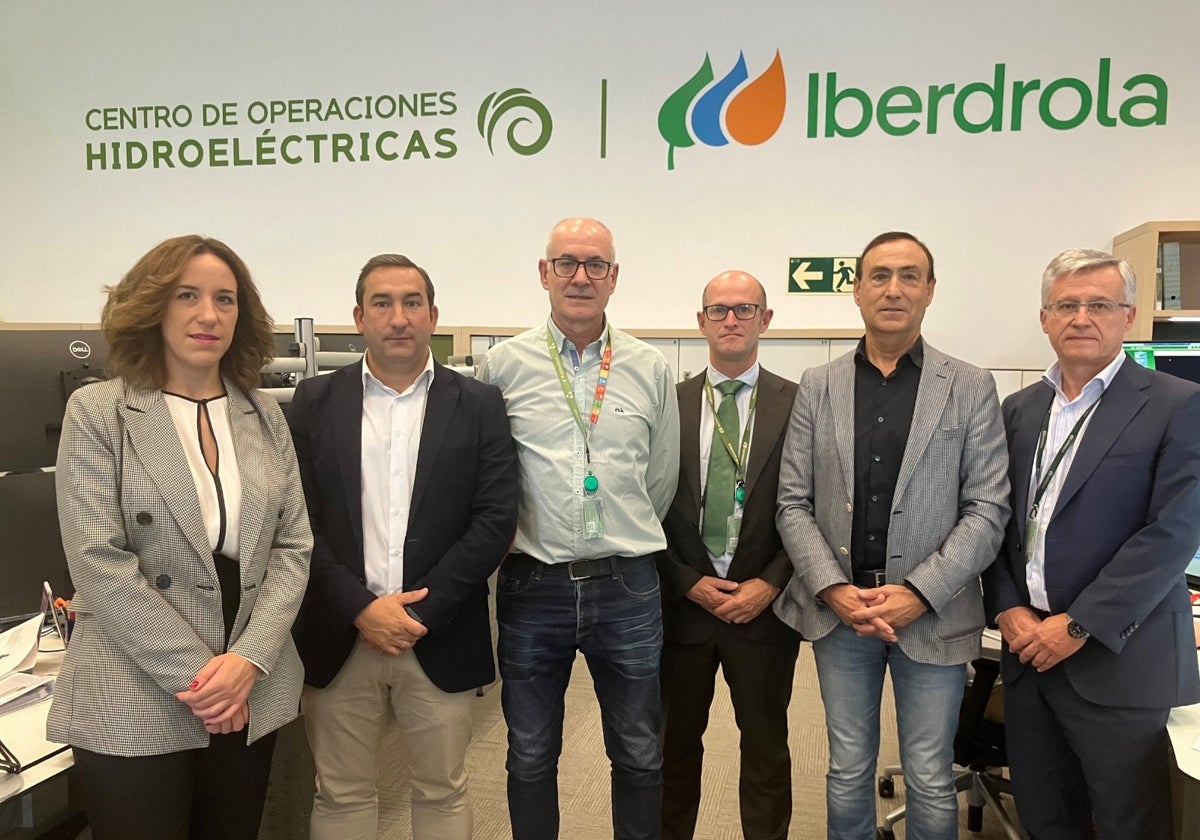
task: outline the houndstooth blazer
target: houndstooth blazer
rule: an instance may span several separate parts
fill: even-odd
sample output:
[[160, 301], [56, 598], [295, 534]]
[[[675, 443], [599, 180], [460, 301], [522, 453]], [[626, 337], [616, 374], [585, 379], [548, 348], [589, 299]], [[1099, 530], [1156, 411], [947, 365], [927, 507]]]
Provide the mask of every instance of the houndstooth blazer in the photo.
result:
[[[995, 560], [1009, 516], [1006, 443], [994, 381], [989, 373], [939, 352], [926, 342], [913, 418], [893, 497], [893, 513], [887, 537], [887, 582], [900, 584], [908, 579], [934, 607], [898, 633], [901, 650], [915, 661], [944, 665], [964, 663], [979, 655], [984, 616], [979, 574]], [[852, 580], [850, 551], [854, 490], [855, 368], [853, 352], [803, 373], [789, 423], [780, 469], [777, 527], [795, 570], [791, 582], [774, 604], [775, 613], [809, 640], [822, 638], [840, 622], [835, 612], [816, 597], [823, 588]]]
[[[202, 723], [174, 694], [187, 688], [206, 661], [224, 649], [224, 627], [219, 586], [193, 480], [173, 421], [161, 392], [134, 389], [118, 379], [80, 388], [68, 402], [58, 457], [56, 481], [60, 529], [76, 593], [71, 606], [78, 619], [54, 692], [47, 728], [49, 739], [106, 754], [128, 756], [156, 754], [207, 746], [209, 737]], [[255, 740], [296, 718], [303, 670], [289, 633], [305, 590], [312, 541], [294, 452], [283, 415], [275, 401], [254, 391], [247, 395], [227, 382], [229, 420], [242, 483], [240, 549], [241, 601], [228, 648], [264, 670], [249, 694], [249, 741]]]

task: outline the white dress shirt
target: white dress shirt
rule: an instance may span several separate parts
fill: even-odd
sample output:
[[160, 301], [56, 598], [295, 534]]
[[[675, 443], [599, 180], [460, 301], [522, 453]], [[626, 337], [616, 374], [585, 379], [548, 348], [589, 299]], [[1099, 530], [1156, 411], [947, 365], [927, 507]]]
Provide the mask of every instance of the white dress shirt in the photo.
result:
[[[699, 434], [701, 498], [706, 499], [707, 475], [714, 432], [714, 415], [708, 399], [702, 393]], [[750, 412], [751, 393], [759, 378], [760, 366], [756, 361], [752, 366], [735, 378], [747, 384], [734, 395], [739, 415], [739, 434], [731, 441], [735, 450], [740, 452], [741, 441], [747, 425], [752, 419]], [[726, 552], [718, 556], [709, 555], [715, 569], [720, 577], [726, 578], [733, 554]], [[714, 401], [719, 405], [721, 394], [715, 389], [718, 384], [731, 378], [710, 367], [707, 372], [708, 379], [714, 390]], [[751, 438], [746, 454], [747, 461], [754, 442]], [[703, 522], [703, 508], [700, 513], [700, 521]]]
[[[241, 483], [228, 414], [230, 401], [225, 397], [202, 401], [163, 392], [164, 398], [179, 436], [196, 490], [202, 516], [211, 550], [233, 560], [238, 560], [241, 498]], [[217, 469], [215, 474], [209, 469], [201, 448], [199, 420], [200, 411], [207, 414], [217, 449]]]
[[363, 363], [363, 394], [361, 444], [361, 490], [364, 561], [367, 586], [377, 596], [403, 591], [404, 550], [416, 467], [429, 388], [433, 377], [433, 360], [430, 352], [423, 371], [402, 394], [384, 384], [371, 373], [365, 356]]
[[[1057, 361], [1050, 366], [1043, 376], [1043, 381], [1055, 389], [1055, 396], [1051, 405], [1047, 438], [1042, 454], [1043, 474], [1048, 469], [1059, 449], [1083, 414], [1100, 399], [1124, 361], [1126, 355], [1122, 352], [1084, 386], [1075, 400], [1068, 400], [1062, 389], [1062, 371]], [[1032, 556], [1026, 567], [1026, 580], [1032, 606], [1047, 612], [1050, 608], [1046, 590], [1045, 569], [1045, 545], [1046, 531], [1055, 510], [1058, 498], [1075, 456], [1094, 415], [1094, 410], [1084, 423], [1072, 446], [1065, 454], [1048, 485], [1039, 505], [1037, 516], [1037, 535]], [[1028, 501], [1031, 506], [1038, 486], [1036, 460], [1032, 470]], [[1029, 509], [1022, 511], [1014, 511], [1012, 515], [1028, 517]]]

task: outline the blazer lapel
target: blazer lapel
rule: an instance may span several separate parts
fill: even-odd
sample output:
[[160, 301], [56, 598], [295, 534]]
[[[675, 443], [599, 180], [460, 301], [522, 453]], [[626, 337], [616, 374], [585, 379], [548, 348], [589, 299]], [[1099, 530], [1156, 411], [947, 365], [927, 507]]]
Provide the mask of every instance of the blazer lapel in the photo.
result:
[[1041, 422], [1049, 408], [1055, 394], [1051, 387], [1042, 383], [1042, 387], [1032, 395], [1022, 411], [1029, 414], [1018, 419], [1012, 432], [1011, 457], [1011, 471], [1014, 477], [1012, 517], [1016, 525], [1022, 546], [1024, 542], [1027, 516], [1029, 512], [1029, 492], [1038, 437], [1040, 436]]
[[757, 480], [770, 457], [773, 447], [764, 444], [781, 436], [790, 417], [791, 403], [782, 396], [783, 385], [784, 381], [764, 370], [760, 367], [758, 400], [753, 422], [753, 430], [749, 460], [745, 478], [747, 499], [751, 495]]
[[1134, 362], [1126, 360], [1105, 392], [1079, 443], [1079, 447], [1063, 485], [1055, 506], [1055, 515], [1065, 507], [1091, 475], [1120, 435], [1148, 400], [1144, 391], [1149, 385], [1149, 379]]
[[363, 389], [362, 378], [362, 366], [365, 362], [361, 361], [330, 374], [334, 378], [331, 384], [330, 409], [334, 419], [336, 457], [342, 478], [349, 518], [357, 544], [358, 556], [362, 557], [363, 543], [361, 493], [361, 453]]
[[926, 456], [929, 442], [944, 412], [946, 402], [949, 396], [952, 377], [946, 358], [926, 344], [911, 426], [897, 478], [894, 498], [901, 498], [918, 462]]
[[691, 494], [692, 510], [699, 512], [701, 504], [701, 485], [700, 465], [701, 455], [699, 433], [702, 412], [703, 384], [707, 376], [707, 368], [699, 374], [680, 384], [678, 390], [680, 422], [680, 461], [683, 480]]
[[[266, 516], [266, 499], [267, 495], [265, 467], [269, 460], [264, 448], [263, 426], [259, 419], [258, 411], [246, 395], [230, 383], [226, 382], [229, 418], [241, 483], [241, 500], [239, 540], [239, 555], [245, 558], [254, 558], [261, 532], [260, 526]], [[248, 564], [241, 564], [244, 570]]]
[[852, 492], [855, 485], [854, 476], [854, 392], [855, 372], [854, 353], [848, 353], [831, 362], [828, 369], [827, 386], [831, 407], [829, 418], [818, 417], [818, 422], [826, 418], [833, 425], [839, 458], [843, 471], [843, 484]]
[[[126, 388], [126, 403], [120, 409], [131, 446], [141, 465], [154, 484], [176, 523], [198, 555], [206, 563], [215, 579], [215, 569], [211, 564], [211, 550], [191, 472], [169, 409], [160, 391], [141, 390]], [[123, 463], [122, 470], [129, 470], [129, 465]]]
[[410, 527], [415, 513], [420, 509], [421, 499], [430, 482], [433, 467], [440, 450], [447, 429], [459, 398], [459, 386], [454, 376], [435, 360], [433, 378], [428, 391], [410, 507]]

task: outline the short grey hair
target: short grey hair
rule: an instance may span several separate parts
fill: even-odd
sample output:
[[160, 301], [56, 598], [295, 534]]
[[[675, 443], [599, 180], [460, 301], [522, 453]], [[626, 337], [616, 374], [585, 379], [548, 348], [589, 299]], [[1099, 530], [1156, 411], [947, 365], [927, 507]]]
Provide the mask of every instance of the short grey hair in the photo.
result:
[[1135, 304], [1136, 279], [1133, 269], [1127, 261], [1102, 251], [1086, 249], [1067, 249], [1053, 258], [1043, 272], [1041, 288], [1041, 302], [1043, 307], [1048, 304], [1051, 290], [1055, 282], [1062, 277], [1081, 272], [1088, 272], [1107, 267], [1117, 268], [1124, 282], [1125, 294], [1125, 303]]

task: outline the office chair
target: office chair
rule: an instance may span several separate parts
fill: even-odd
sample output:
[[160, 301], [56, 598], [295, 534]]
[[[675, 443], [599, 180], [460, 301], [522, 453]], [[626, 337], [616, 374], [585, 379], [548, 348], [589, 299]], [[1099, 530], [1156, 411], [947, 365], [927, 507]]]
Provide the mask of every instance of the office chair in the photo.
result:
[[[1009, 840], [1024, 840], [1024, 835], [1012, 821], [1001, 800], [1002, 793], [1011, 797], [1010, 782], [997, 771], [1007, 765], [1004, 736], [1002, 686], [996, 686], [999, 675], [999, 662], [981, 658], [971, 662], [973, 675], [965, 691], [954, 742], [954, 762], [960, 768], [955, 776], [955, 790], [968, 793], [968, 829], [976, 833], [982, 830], [984, 806], [990, 808]], [[888, 814], [876, 831], [877, 840], [895, 840], [894, 826], [905, 816], [905, 807], [901, 806]], [[878, 794], [885, 799], [895, 796], [894, 777], [902, 772], [900, 766], [887, 766], [878, 780]]]

